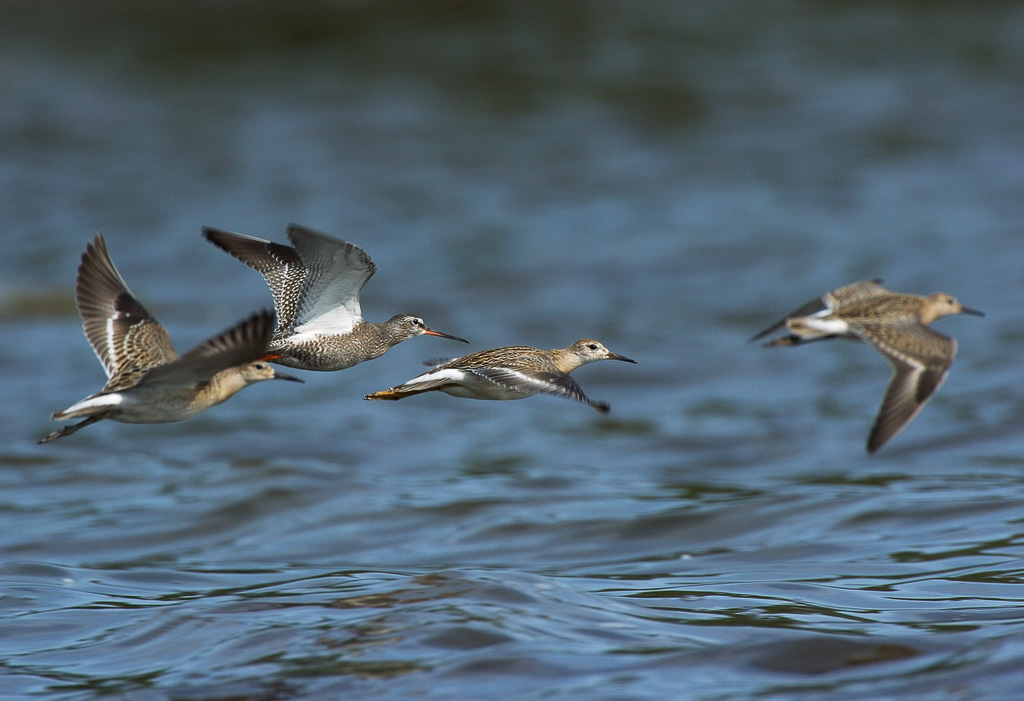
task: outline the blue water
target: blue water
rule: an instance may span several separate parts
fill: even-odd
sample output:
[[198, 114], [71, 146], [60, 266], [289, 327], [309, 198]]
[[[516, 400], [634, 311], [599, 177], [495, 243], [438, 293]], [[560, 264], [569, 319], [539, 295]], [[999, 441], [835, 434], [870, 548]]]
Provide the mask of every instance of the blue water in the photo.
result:
[[[409, 2], [258, 4], [4, 6], [0, 15], [0, 397], [7, 409], [0, 439], [0, 693], [4, 698], [261, 699], [307, 698], [726, 699], [1014, 699], [1024, 687], [1024, 323], [1024, 10], [1015, 4], [606, 2], [587, 3]], [[281, 241], [292, 220], [361, 244], [380, 266], [363, 293], [363, 314], [376, 322], [404, 310], [480, 349], [517, 343], [556, 348], [587, 335], [640, 362], [589, 365], [574, 374], [590, 397], [612, 403], [608, 417], [560, 398], [478, 403], [433, 393], [390, 404], [360, 398], [419, 374], [424, 360], [466, 352], [463, 344], [419, 337], [344, 373], [302, 373], [307, 384], [263, 383], [187, 423], [138, 427], [106, 422], [42, 447], [50, 413], [98, 389], [105, 380], [73, 309], [74, 275], [85, 244], [99, 230], [132, 290], [167, 327], [181, 352], [272, 301], [261, 278], [200, 238], [205, 224]], [[870, 458], [863, 447], [890, 369], [868, 346], [842, 342], [767, 350], [746, 340], [786, 312], [830, 288], [871, 276], [907, 293], [947, 291], [988, 316], [941, 319], [935, 327], [960, 341], [949, 380], [904, 433]]]

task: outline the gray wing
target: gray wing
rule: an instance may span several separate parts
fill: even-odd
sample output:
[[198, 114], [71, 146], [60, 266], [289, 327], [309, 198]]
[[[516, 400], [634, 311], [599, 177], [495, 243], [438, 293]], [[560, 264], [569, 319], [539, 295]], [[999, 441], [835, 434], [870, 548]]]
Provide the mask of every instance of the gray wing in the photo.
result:
[[526, 371], [514, 368], [498, 367], [473, 367], [466, 370], [505, 388], [526, 393], [542, 393], [569, 398], [590, 405], [601, 411], [607, 411], [607, 405], [589, 399], [575, 380], [569, 375], [556, 370], [548, 371]]
[[907, 426], [940, 387], [947, 375], [957, 349], [956, 341], [913, 320], [897, 324], [858, 324], [851, 329], [858, 336], [876, 348], [893, 366], [894, 373], [889, 383], [868, 440], [868, 451], [873, 453]]
[[375, 264], [363, 249], [353, 244], [292, 223], [286, 232], [307, 270], [298, 308], [290, 330], [295, 332], [312, 331], [329, 334], [347, 334], [362, 319], [359, 296], [363, 287], [376, 270]]
[[145, 371], [153, 367], [172, 361], [178, 357], [166, 331], [133, 295], [111, 260], [103, 236], [99, 234], [88, 244], [79, 267], [76, 288], [76, 299], [85, 334], [110, 379], [103, 391], [114, 391], [132, 386]]
[[140, 380], [140, 384], [168, 383], [189, 384], [207, 381], [219, 371], [259, 360], [265, 354], [267, 345], [272, 337], [275, 319], [273, 313], [265, 310], [253, 315], [241, 322], [204, 342], [175, 361], [152, 369]]
[[212, 243], [263, 275], [272, 293], [279, 323], [279, 330], [290, 328], [294, 322], [303, 286], [307, 276], [307, 270], [296, 250], [289, 246], [258, 238], [209, 227], [203, 227], [203, 236]]
[[850, 303], [859, 300], [885, 293], [885, 289], [881, 287], [882, 279], [875, 279], [855, 282], [828, 292], [794, 310], [764, 330], [750, 338], [749, 341], [755, 341], [773, 333], [785, 327], [787, 321], [791, 318], [809, 316], [827, 309], [833, 309]]

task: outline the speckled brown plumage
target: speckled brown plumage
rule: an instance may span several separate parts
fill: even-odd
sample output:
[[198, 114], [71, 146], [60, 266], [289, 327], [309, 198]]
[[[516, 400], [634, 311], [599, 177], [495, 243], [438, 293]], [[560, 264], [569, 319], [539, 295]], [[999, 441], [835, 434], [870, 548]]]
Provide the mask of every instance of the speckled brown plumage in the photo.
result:
[[112, 263], [102, 236], [98, 236], [87, 246], [79, 269], [76, 297], [86, 336], [104, 367], [109, 380], [100, 391], [52, 415], [53, 420], [86, 418], [81, 422], [52, 432], [38, 442], [45, 443], [71, 434], [90, 424], [106, 419], [127, 423], [155, 423], [184, 421], [227, 399], [248, 385], [268, 379], [295, 379], [277, 372], [262, 359], [274, 328], [274, 314], [265, 311], [256, 314], [201, 344], [182, 357], [177, 355], [165, 330], [134, 297]]
[[114, 391], [133, 386], [145, 372], [151, 368], [176, 360], [178, 356], [166, 331], [136, 299], [112, 263], [103, 237], [98, 235], [87, 247], [79, 267], [76, 288], [76, 301], [83, 324], [84, 333], [107, 372], [109, 379], [102, 391]]

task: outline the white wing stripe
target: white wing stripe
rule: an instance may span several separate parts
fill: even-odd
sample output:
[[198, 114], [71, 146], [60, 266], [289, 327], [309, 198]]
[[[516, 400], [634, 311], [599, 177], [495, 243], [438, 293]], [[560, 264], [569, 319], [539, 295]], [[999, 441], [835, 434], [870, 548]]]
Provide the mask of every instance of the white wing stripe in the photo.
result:
[[[115, 316], [107, 317], [105, 325], [106, 355], [109, 360], [109, 365], [104, 362], [104, 368], [109, 379], [121, 364], [121, 359], [119, 356], [119, 349], [115, 349]], [[99, 358], [103, 359], [102, 354]]]

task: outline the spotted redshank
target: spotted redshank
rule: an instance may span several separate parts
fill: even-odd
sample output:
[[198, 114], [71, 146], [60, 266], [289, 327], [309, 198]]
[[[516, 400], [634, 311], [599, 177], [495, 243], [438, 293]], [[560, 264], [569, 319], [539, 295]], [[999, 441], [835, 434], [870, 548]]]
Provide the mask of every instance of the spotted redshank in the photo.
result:
[[278, 327], [268, 349], [267, 360], [298, 369], [321, 371], [341, 370], [380, 356], [396, 344], [418, 335], [432, 335], [466, 343], [462, 338], [429, 329], [421, 318], [408, 314], [399, 314], [379, 324], [366, 321], [361, 317], [360, 292], [377, 268], [363, 248], [292, 223], [288, 228], [287, 235], [293, 247], [249, 236], [207, 227], [202, 228], [205, 238], [262, 274], [271, 290], [278, 317]]

